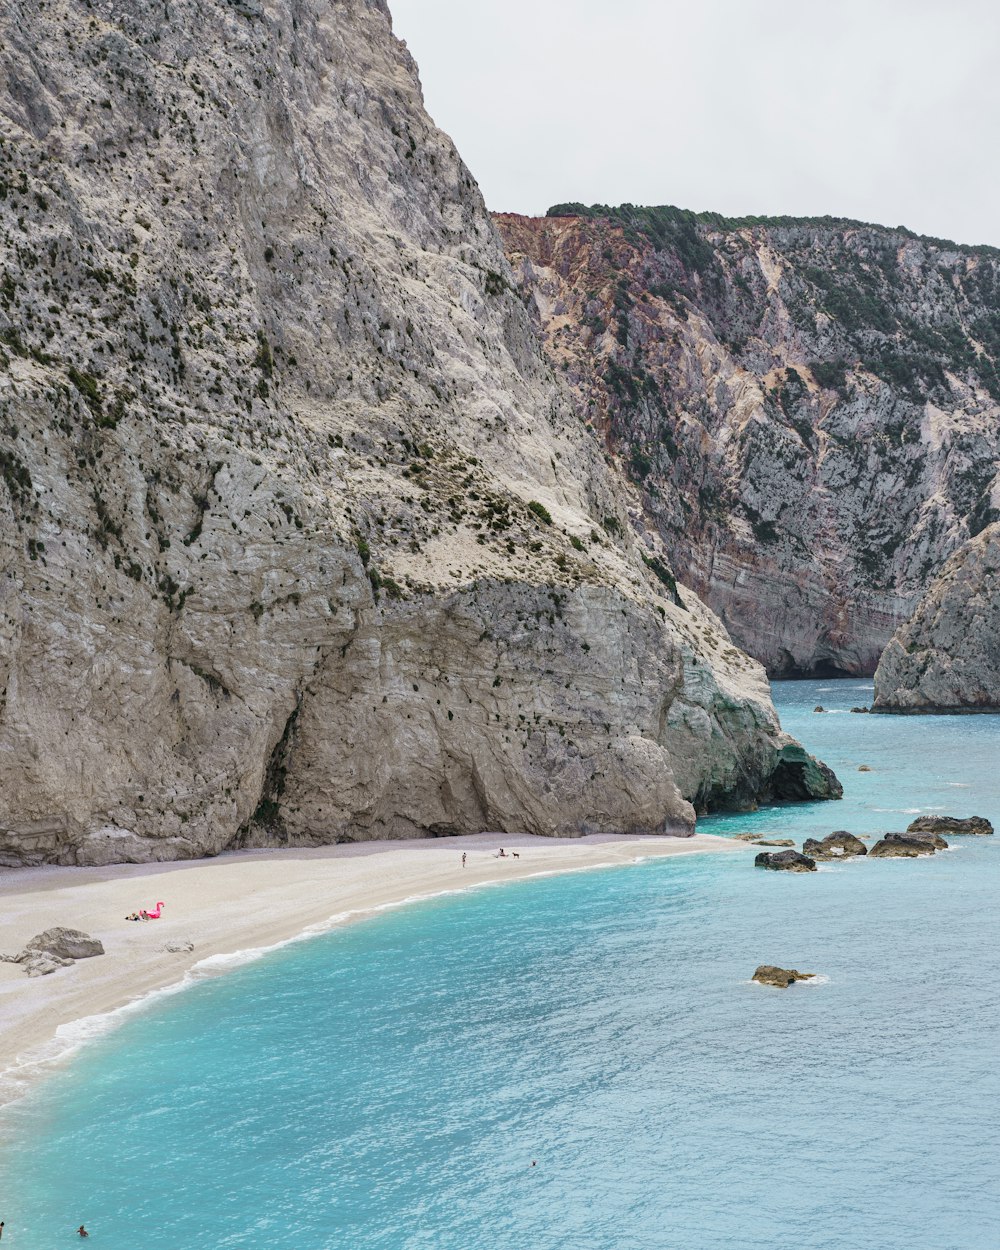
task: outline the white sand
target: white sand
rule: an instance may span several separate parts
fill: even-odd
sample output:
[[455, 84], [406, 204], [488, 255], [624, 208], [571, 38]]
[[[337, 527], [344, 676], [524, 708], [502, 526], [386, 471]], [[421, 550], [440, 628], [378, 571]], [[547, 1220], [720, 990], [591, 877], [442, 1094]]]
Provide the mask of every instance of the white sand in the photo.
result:
[[[184, 979], [186, 973], [207, 958], [283, 943], [309, 929], [359, 919], [374, 909], [481, 883], [508, 881], [536, 874], [631, 863], [643, 857], [714, 851], [749, 851], [747, 844], [707, 835], [691, 837], [598, 837], [568, 839], [482, 834], [466, 837], [399, 842], [372, 842], [320, 848], [237, 852], [210, 859], [177, 863], [80, 869], [52, 867], [0, 870], [0, 952], [16, 954], [32, 936], [56, 925], [79, 929], [102, 940], [106, 953], [42, 977], [28, 978], [19, 965], [0, 963], [0, 1079], [0, 1101], [15, 1094], [23, 1079], [40, 1070], [39, 1060], [66, 1052], [73, 1022], [115, 1010]], [[160, 899], [165, 903], [161, 920], [129, 923], [123, 917], [140, 908], [152, 909]], [[166, 953], [167, 941], [193, 942], [192, 952]], [[498, 846], [518, 851], [518, 858], [496, 859]], [[465, 870], [460, 863], [463, 851], [469, 856]]]

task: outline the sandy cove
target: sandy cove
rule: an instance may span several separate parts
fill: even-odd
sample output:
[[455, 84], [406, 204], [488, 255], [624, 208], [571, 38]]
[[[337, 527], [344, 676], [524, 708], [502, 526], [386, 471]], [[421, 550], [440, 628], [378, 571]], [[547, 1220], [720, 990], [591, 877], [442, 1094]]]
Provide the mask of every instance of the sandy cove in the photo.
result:
[[[0, 963], [0, 1077], [26, 1071], [22, 1065], [53, 1051], [58, 1029], [76, 1020], [113, 1011], [154, 991], [180, 982], [191, 969], [208, 958], [283, 943], [311, 929], [363, 918], [373, 910], [452, 890], [552, 873], [632, 863], [646, 857], [748, 849], [746, 844], [705, 834], [689, 838], [604, 836], [569, 839], [483, 834], [445, 839], [360, 843], [318, 848], [235, 852], [204, 860], [95, 868], [48, 867], [0, 870], [0, 952], [17, 953], [34, 934], [58, 925], [82, 930], [103, 941], [106, 953], [42, 977], [27, 978], [19, 965]], [[141, 908], [152, 909], [160, 899], [165, 904], [159, 921], [126, 922], [125, 915]], [[193, 951], [173, 954], [163, 949], [168, 942], [192, 942]], [[494, 856], [500, 844], [518, 854], [501, 860]]]

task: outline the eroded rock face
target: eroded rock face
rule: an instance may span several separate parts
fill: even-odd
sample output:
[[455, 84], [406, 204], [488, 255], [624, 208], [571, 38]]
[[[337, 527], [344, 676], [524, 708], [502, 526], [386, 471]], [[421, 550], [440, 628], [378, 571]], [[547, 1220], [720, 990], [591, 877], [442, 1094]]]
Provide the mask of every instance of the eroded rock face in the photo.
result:
[[780, 731], [764, 675], [693, 593], [675, 584], [659, 544], [639, 543], [628, 521], [637, 500], [581, 423], [543, 355], [473, 178], [424, 111], [414, 65], [378, 1], [281, 0], [255, 7], [214, 1], [53, 3], [13, 5], [0, 14], [0, 244], [0, 751], [0, 863], [98, 863], [186, 858], [232, 847], [477, 831], [692, 830], [694, 810], [837, 792], [835, 780]]
[[817, 871], [815, 860], [799, 851], [791, 850], [785, 850], [776, 852], [762, 852], [756, 855], [754, 863], [756, 867], [772, 870], [795, 872], [812, 872]]
[[562, 205], [544, 219], [496, 216], [522, 289], [539, 322], [549, 358], [571, 383], [580, 414], [598, 428], [643, 492], [635, 526], [662, 540], [670, 565], [719, 614], [736, 641], [776, 674], [871, 673], [894, 630], [908, 617], [942, 563], [997, 516], [1000, 448], [1000, 343], [992, 326], [1000, 277], [1000, 257], [995, 249], [962, 247], [896, 230], [836, 220], [734, 220], [673, 210]]
[[976, 816], [961, 818], [946, 816], [927, 815], [916, 818], [907, 828], [907, 834], [923, 833], [937, 834], [987, 836], [994, 834], [994, 827], [987, 818]]
[[891, 712], [984, 711], [1000, 710], [1000, 649], [997, 642], [1000, 625], [1000, 524], [993, 524], [968, 542], [946, 563], [919, 604], [911, 619], [899, 628], [886, 647], [875, 674], [874, 710]]
[[797, 981], [813, 979], [816, 974], [808, 973], [792, 969], [784, 969], [776, 966], [766, 965], [760, 965], [753, 975], [752, 980], [762, 984], [782, 988], [786, 988]]

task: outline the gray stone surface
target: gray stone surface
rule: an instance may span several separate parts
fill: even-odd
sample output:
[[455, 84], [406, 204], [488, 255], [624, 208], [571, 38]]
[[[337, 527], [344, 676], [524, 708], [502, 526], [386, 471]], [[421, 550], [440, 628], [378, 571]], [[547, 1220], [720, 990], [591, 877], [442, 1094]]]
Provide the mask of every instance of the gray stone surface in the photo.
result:
[[2, 279], [0, 294], [0, 734], [0, 864], [145, 862], [216, 853], [225, 848], [474, 831], [692, 831], [695, 810], [835, 792], [836, 782], [780, 731], [764, 675], [694, 594], [663, 581], [629, 523], [637, 498], [580, 419], [545, 359], [475, 182], [424, 109], [415, 67], [381, 3], [274, 0], [262, 6], [203, 0], [89, 6], [58, 0], [0, 11], [0, 144]]
[[755, 858], [755, 867], [778, 871], [799, 872], [810, 872], [817, 871], [815, 860], [808, 856], [796, 850], [784, 850], [776, 852], [760, 852]]
[[875, 674], [874, 710], [887, 712], [1000, 711], [1000, 524], [993, 524], [967, 543], [946, 563], [921, 600], [911, 619], [899, 628], [886, 647]]
[[703, 221], [665, 210], [654, 231], [640, 210], [617, 217], [497, 215], [519, 281], [543, 332], [549, 358], [570, 382], [581, 414], [600, 428], [643, 492], [635, 523], [663, 544], [671, 570], [719, 614], [735, 640], [777, 674], [830, 671], [871, 673], [895, 629], [908, 618], [947, 557], [996, 517], [1000, 497], [1000, 392], [995, 373], [1000, 357], [992, 331], [1000, 274], [996, 251], [953, 246], [901, 230], [832, 220]]

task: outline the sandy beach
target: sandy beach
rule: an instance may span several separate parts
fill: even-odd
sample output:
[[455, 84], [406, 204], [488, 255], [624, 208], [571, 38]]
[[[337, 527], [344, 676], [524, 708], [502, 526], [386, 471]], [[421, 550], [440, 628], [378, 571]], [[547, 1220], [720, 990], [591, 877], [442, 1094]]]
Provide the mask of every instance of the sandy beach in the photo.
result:
[[[42, 977], [28, 978], [18, 964], [0, 963], [0, 1101], [13, 1095], [39, 1066], [67, 1051], [80, 1033], [73, 1022], [115, 1011], [159, 989], [180, 983], [192, 969], [208, 975], [226, 968], [225, 956], [280, 944], [304, 933], [363, 918], [374, 910], [449, 891], [552, 873], [631, 863], [644, 857], [747, 850], [747, 845], [706, 834], [690, 838], [605, 836], [567, 839], [481, 834], [464, 837], [396, 842], [369, 842], [318, 848], [236, 852], [205, 860], [98, 868], [49, 867], [0, 870], [0, 953], [17, 953], [32, 936], [55, 925], [78, 929], [102, 940], [106, 953]], [[158, 901], [165, 903], [159, 921], [126, 922], [125, 915], [141, 908], [153, 909]], [[191, 951], [167, 952], [166, 944], [192, 943]], [[495, 858], [500, 845], [518, 857]]]

